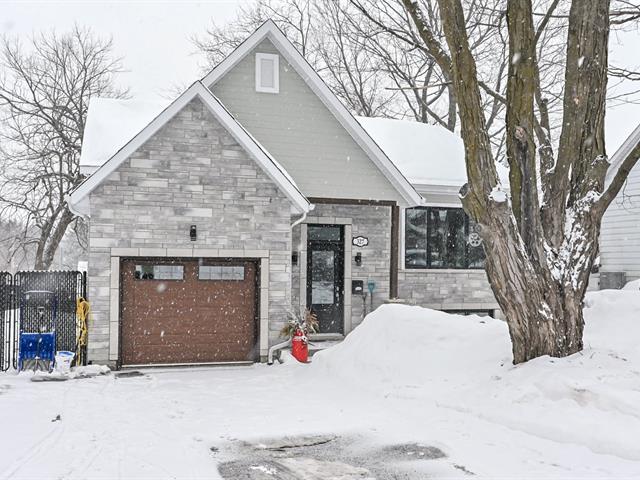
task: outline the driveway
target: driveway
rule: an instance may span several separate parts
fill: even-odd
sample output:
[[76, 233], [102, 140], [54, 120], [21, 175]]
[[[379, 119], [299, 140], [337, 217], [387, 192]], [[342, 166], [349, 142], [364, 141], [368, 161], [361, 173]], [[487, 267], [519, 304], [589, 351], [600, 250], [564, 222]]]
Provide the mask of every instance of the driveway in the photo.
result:
[[423, 396], [416, 396], [412, 388], [370, 388], [341, 380], [319, 368], [287, 362], [283, 365], [178, 369], [149, 369], [136, 376], [104, 376], [60, 382], [30, 382], [30, 374], [0, 374], [0, 479], [58, 478], [67, 480], [84, 479], [217, 479], [230, 480], [299, 479], [314, 480], [462, 478], [511, 478], [533, 471], [536, 478], [563, 478], [612, 477], [606, 472], [632, 471], [635, 463], [589, 451], [581, 446], [560, 443], [504, 426]]

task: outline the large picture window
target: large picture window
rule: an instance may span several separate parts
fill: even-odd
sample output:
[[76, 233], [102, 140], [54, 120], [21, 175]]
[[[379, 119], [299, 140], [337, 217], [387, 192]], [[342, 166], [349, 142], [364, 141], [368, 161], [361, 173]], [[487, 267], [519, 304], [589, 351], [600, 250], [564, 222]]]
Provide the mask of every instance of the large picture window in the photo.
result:
[[422, 268], [461, 269], [483, 268], [485, 257], [481, 239], [476, 230], [475, 225], [461, 208], [427, 207], [418, 207], [406, 210], [405, 223], [405, 268], [411, 269]]

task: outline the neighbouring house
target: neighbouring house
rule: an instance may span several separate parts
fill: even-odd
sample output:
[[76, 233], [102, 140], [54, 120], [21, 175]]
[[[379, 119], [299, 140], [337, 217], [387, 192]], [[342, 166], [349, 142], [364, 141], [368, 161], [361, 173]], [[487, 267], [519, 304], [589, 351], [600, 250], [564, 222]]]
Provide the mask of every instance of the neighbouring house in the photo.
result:
[[460, 138], [440, 127], [404, 121], [353, 117], [272, 21], [265, 23], [212, 71], [167, 106], [131, 101], [93, 99], [90, 106], [81, 156], [82, 171], [90, 176], [68, 198], [73, 211], [89, 219], [89, 293], [94, 318], [90, 327], [89, 360], [119, 365], [176, 364], [257, 361], [266, 357], [269, 346], [275, 344], [289, 312], [311, 307], [319, 318], [319, 339], [339, 339], [358, 325], [367, 311], [393, 299], [453, 312], [493, 314], [498, 308], [486, 279], [481, 241], [460, 205], [457, 192], [465, 180], [463, 147]]
[[[602, 220], [600, 239], [599, 289], [616, 288], [621, 288], [626, 282], [640, 279], [640, 167], [637, 166], [631, 170], [625, 183], [620, 192], [608, 208]], [[611, 158], [607, 182], [609, 182], [622, 162], [640, 142], [640, 124], [624, 142]]]

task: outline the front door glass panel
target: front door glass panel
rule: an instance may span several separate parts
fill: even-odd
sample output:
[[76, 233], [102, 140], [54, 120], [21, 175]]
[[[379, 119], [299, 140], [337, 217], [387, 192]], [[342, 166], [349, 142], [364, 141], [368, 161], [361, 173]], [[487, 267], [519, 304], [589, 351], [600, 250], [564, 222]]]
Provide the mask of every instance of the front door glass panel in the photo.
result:
[[330, 305], [334, 304], [335, 288], [335, 251], [312, 251], [312, 264], [311, 268], [312, 286], [312, 304]]

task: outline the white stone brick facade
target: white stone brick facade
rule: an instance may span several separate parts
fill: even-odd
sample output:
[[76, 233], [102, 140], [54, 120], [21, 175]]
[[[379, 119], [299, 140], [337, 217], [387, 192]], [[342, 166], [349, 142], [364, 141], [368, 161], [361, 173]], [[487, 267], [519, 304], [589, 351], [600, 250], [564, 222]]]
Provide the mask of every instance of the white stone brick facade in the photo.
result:
[[[358, 325], [363, 320], [363, 302], [360, 296], [351, 294], [351, 280], [364, 280], [365, 288], [368, 280], [372, 279], [377, 283], [373, 298], [373, 309], [388, 301], [390, 294], [391, 222], [391, 207], [384, 205], [368, 205], [318, 204], [302, 225], [293, 230], [293, 249], [298, 255], [298, 264], [292, 267], [292, 300], [294, 308], [306, 308], [306, 244], [305, 225], [316, 224], [345, 224], [345, 329], [347, 333]], [[473, 311], [495, 311], [499, 309], [492, 292], [484, 270], [472, 269], [403, 269], [404, 259], [398, 258], [398, 298], [406, 303], [440, 310]], [[351, 245], [351, 238], [360, 235], [368, 238], [370, 244], [362, 248]], [[360, 251], [363, 263], [357, 267], [353, 258]], [[401, 231], [399, 241], [404, 241]], [[371, 307], [367, 298], [367, 310]]]
[[[306, 306], [306, 227], [311, 224], [343, 224], [345, 237], [344, 302], [345, 333], [349, 332], [363, 320], [363, 302], [361, 296], [351, 294], [351, 280], [375, 281], [374, 309], [389, 299], [390, 279], [392, 207], [388, 205], [319, 203], [302, 224], [291, 230], [291, 204], [287, 198], [208, 111], [199, 99], [195, 99], [152, 137], [91, 193], [90, 247], [88, 284], [93, 313], [90, 329], [89, 359], [94, 362], [115, 364], [119, 358], [120, 307], [120, 260], [128, 257], [255, 258], [260, 270], [260, 318], [259, 353], [264, 358], [270, 345], [276, 343], [288, 310]], [[399, 258], [398, 297], [409, 303], [445, 310], [493, 310], [497, 307], [483, 271], [427, 270], [404, 270]], [[351, 246], [351, 239], [356, 236], [368, 237], [369, 243], [366, 247]], [[197, 225], [197, 241], [191, 242], [189, 235], [189, 225]], [[292, 268], [291, 252], [298, 252], [298, 264]], [[354, 258], [358, 251], [363, 256], [361, 265], [356, 265]]]
[[[89, 265], [88, 286], [93, 312], [89, 335], [89, 360], [99, 363], [115, 363], [118, 357], [119, 305], [119, 261], [125, 257], [239, 257], [256, 259], [260, 268], [260, 355], [265, 356], [268, 344], [276, 341], [291, 302], [291, 203], [278, 188], [206, 109], [200, 100], [194, 99], [101, 184], [90, 196], [92, 214], [89, 231]], [[197, 241], [191, 242], [189, 235], [190, 225], [197, 225]]]
[[[293, 233], [293, 246], [299, 257], [298, 265], [293, 267], [292, 294], [293, 304], [299, 308], [306, 308], [306, 244], [305, 225], [314, 224], [333, 224], [344, 225], [345, 247], [345, 329], [347, 333], [358, 325], [363, 320], [363, 301], [360, 295], [351, 295], [351, 280], [363, 280], [366, 286], [368, 280], [375, 280], [376, 286], [373, 297], [373, 309], [377, 308], [389, 298], [390, 284], [391, 234], [391, 207], [386, 205], [369, 205], [317, 204], [305, 221], [304, 225], [297, 227]], [[351, 246], [351, 239], [355, 236], [366, 236], [370, 243], [365, 247]], [[356, 265], [354, 257], [360, 251], [363, 260], [360, 266]], [[370, 307], [370, 299], [367, 297], [367, 311]]]
[[398, 297], [408, 303], [439, 310], [462, 311], [495, 311], [499, 309], [484, 270], [472, 269], [441, 269], [424, 270], [400, 269], [398, 276]]

